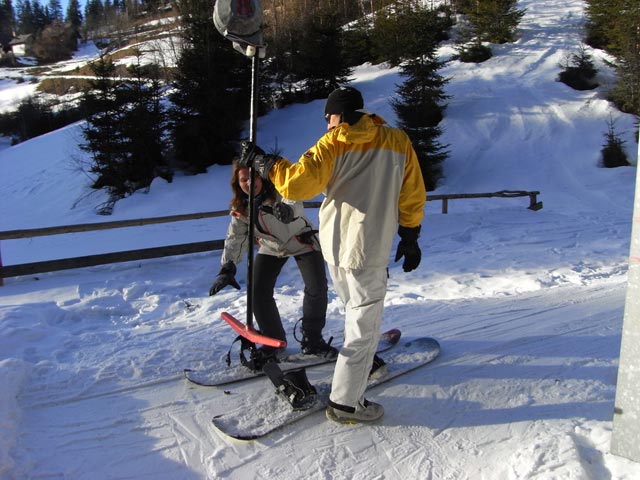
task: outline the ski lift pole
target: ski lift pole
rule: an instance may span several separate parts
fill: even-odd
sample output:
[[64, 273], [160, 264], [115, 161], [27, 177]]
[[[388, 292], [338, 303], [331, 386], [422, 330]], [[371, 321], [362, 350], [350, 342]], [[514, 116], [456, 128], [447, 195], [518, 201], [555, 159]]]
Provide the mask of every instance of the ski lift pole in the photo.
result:
[[[249, 141], [255, 146], [257, 134], [258, 83], [259, 59], [266, 54], [262, 33], [262, 9], [259, 0], [217, 0], [214, 5], [213, 22], [217, 30], [226, 38], [232, 42], [234, 49], [252, 60], [251, 94], [250, 103], [250, 124]], [[222, 312], [221, 317], [240, 335], [252, 342], [275, 347], [286, 347], [285, 341], [265, 336], [256, 331], [253, 327], [253, 254], [255, 215], [255, 194], [254, 190], [255, 180], [255, 171], [252, 159], [249, 165], [250, 173], [248, 247], [247, 270], [247, 310], [246, 323], [241, 322], [227, 312]]]
[[640, 133], [639, 135], [638, 158], [636, 165], [636, 178], [633, 219], [631, 237], [627, 287], [617, 381], [613, 417], [613, 426], [611, 444], [611, 452], [616, 455], [622, 456], [640, 463], [640, 404], [638, 400], [640, 396], [640, 172], [637, 165], [640, 160]]
[[[247, 262], [247, 309], [246, 324], [249, 329], [253, 329], [253, 264], [254, 226], [256, 221], [255, 214], [255, 171], [253, 160], [249, 166], [250, 178], [249, 209], [248, 253]], [[249, 140], [252, 145], [256, 145], [257, 133], [258, 82], [259, 64], [259, 53], [254, 51], [254, 55], [250, 58], [252, 62], [251, 77], [250, 114], [250, 119]]]

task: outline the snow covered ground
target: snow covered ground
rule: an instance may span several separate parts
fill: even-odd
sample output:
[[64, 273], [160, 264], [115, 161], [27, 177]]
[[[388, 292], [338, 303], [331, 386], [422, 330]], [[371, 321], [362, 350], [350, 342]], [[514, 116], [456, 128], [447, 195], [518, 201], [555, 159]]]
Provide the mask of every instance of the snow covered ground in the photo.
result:
[[[400, 327], [404, 337], [435, 336], [444, 347], [437, 362], [372, 391], [371, 398], [386, 405], [384, 421], [374, 426], [339, 426], [316, 414], [259, 442], [232, 442], [211, 428], [211, 417], [232, 407], [246, 392], [271, 391], [264, 379], [220, 389], [195, 387], [182, 380], [182, 369], [221, 363], [235, 334], [219, 319], [223, 310], [244, 318], [245, 292], [228, 289], [211, 298], [206, 293], [218, 268], [220, 251], [6, 279], [0, 293], [0, 478], [5, 479], [329, 479], [640, 479], [640, 465], [609, 453], [625, 292], [636, 168], [598, 169], [599, 153], [609, 118], [613, 118], [635, 164], [638, 158], [632, 117], [617, 112], [605, 99], [604, 89], [579, 93], [555, 81], [563, 56], [579, 47], [584, 5], [580, 0], [522, 0], [518, 6], [527, 9], [519, 42], [494, 47], [495, 57], [481, 65], [451, 63], [443, 73], [452, 78], [443, 142], [451, 145], [445, 180], [436, 193], [472, 193], [508, 190], [540, 190], [543, 210], [527, 211], [528, 198], [450, 201], [448, 215], [440, 214], [440, 202], [428, 202], [421, 240], [424, 259], [419, 269], [407, 274], [391, 262], [384, 328]], [[86, 176], [78, 168], [78, 124], [0, 151], [0, 230], [221, 210], [228, 204], [228, 167], [213, 166], [206, 175], [155, 181], [150, 190], [119, 201], [111, 218], [95, 215], [95, 206], [106, 200], [101, 193], [91, 193]], [[5, 241], [1, 245], [5, 265], [224, 237], [226, 218], [100, 232]], [[259, 121], [258, 140], [264, 149], [276, 144], [294, 159], [325, 130], [321, 100], [272, 112]], [[393, 123], [395, 118], [388, 101], [400, 79], [396, 70], [367, 65], [356, 70], [353, 83], [362, 90], [368, 107]], [[294, 263], [286, 264], [276, 295], [289, 332], [300, 315], [301, 282]], [[341, 337], [342, 306], [331, 290], [326, 334]], [[4, 80], [0, 84], [0, 106], [21, 86]], [[604, 85], [612, 81], [601, 52], [595, 52]], [[450, 56], [454, 50], [444, 45], [441, 55]]]

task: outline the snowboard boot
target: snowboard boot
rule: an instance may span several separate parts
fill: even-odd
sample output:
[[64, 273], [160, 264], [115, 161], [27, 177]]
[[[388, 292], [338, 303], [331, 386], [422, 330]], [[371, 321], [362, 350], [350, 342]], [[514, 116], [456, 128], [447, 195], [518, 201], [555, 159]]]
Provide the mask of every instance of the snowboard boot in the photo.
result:
[[332, 359], [338, 357], [338, 349], [330, 345], [333, 338], [332, 336], [327, 343], [321, 335], [315, 336], [310, 336], [303, 333], [303, 337], [301, 341], [301, 352], [305, 355], [317, 355], [328, 359]]
[[327, 419], [344, 424], [353, 424], [374, 422], [380, 419], [384, 414], [384, 409], [382, 405], [364, 399], [364, 403], [360, 403], [355, 407], [350, 407], [334, 403], [330, 399], [325, 411]]
[[373, 363], [371, 369], [369, 373], [369, 378], [379, 378], [386, 374], [387, 372], [386, 362], [376, 354], [374, 356]]
[[276, 393], [290, 403], [294, 410], [305, 410], [311, 407], [316, 402], [317, 396], [317, 391], [315, 387], [309, 383], [305, 369], [303, 368], [283, 373], [277, 363], [266, 363], [262, 369], [276, 387]]

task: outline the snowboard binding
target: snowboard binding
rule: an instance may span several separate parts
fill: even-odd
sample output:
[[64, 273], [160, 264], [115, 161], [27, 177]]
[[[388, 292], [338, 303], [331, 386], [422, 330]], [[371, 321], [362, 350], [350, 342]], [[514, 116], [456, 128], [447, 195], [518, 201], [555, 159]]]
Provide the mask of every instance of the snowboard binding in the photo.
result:
[[258, 372], [262, 371], [265, 365], [269, 363], [279, 363], [278, 355], [280, 349], [268, 347], [258, 348], [255, 343], [247, 339], [242, 336], [238, 336], [232, 343], [232, 345], [226, 355], [226, 362], [227, 366], [231, 366], [231, 351], [235, 343], [239, 341], [240, 343], [240, 351], [239, 355], [241, 364], [253, 372]]
[[264, 365], [263, 370], [272, 382], [276, 388], [276, 393], [290, 404], [294, 410], [305, 410], [311, 408], [315, 403], [317, 399], [317, 391], [315, 387], [311, 385], [306, 375], [306, 370], [303, 368], [283, 373], [278, 364], [272, 362]]

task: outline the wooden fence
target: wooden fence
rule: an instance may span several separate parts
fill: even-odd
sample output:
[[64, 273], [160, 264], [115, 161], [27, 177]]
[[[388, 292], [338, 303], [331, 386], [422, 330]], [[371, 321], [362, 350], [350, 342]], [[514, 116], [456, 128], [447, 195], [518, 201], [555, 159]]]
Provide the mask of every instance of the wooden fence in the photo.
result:
[[[0, 251], [0, 287], [4, 278], [114, 263], [202, 252], [222, 249], [224, 245], [224, 239], [126, 251], [55, 260], [3, 266]], [[140, 219], [61, 226], [7, 231], [0, 232], [0, 240], [8, 240], [73, 233], [132, 227], [216, 217], [227, 216], [228, 210]], [[461, 194], [428, 195], [428, 201], [442, 201], [442, 214], [448, 213], [448, 201], [454, 199], [490, 198], [495, 197], [500, 198], [529, 197], [530, 201], [528, 208], [535, 211], [542, 209], [542, 203], [536, 197], [541, 193], [537, 191], [504, 191], [489, 193]], [[304, 202], [305, 208], [319, 208], [322, 202]]]

